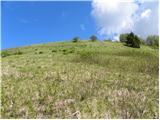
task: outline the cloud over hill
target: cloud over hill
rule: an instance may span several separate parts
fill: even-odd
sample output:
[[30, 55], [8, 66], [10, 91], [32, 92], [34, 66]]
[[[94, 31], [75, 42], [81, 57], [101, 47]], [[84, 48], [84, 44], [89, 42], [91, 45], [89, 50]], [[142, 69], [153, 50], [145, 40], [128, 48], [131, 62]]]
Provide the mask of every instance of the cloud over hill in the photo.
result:
[[93, 0], [92, 3], [92, 11], [91, 13], [93, 17], [94, 17], [97, 24], [98, 29], [98, 33], [99, 35], [110, 36], [114, 35], [114, 39], [118, 39], [119, 34], [132, 31], [144, 38], [149, 34], [158, 34], [158, 1], [156, 0], [150, 0], [146, 1], [142, 0], [111, 0], [113, 1], [107, 0]]

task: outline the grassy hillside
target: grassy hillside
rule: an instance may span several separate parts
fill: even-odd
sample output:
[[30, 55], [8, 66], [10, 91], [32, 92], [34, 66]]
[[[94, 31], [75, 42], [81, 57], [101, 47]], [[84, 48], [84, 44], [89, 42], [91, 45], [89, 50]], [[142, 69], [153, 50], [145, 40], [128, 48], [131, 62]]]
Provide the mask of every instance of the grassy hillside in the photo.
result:
[[96, 42], [82, 41], [77, 43], [65, 42], [53, 43], [29, 46], [2, 51], [2, 57], [1, 61], [2, 67], [2, 78], [1, 85], [2, 83], [1, 100], [2, 104], [1, 109], [1, 117], [4, 118], [158, 118], [158, 70], [159, 70], [158, 66], [159, 62], [158, 49], [153, 49], [144, 45], [139, 49], [132, 48], [125, 46], [120, 43], [104, 42]]

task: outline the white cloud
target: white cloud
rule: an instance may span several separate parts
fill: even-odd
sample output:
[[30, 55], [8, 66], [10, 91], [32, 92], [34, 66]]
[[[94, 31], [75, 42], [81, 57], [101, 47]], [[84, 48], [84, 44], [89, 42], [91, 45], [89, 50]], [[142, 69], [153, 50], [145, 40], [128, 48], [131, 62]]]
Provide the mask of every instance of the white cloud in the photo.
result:
[[119, 41], [119, 35], [114, 35], [112, 42], [113, 41]]
[[149, 9], [145, 10], [145, 11], [141, 13], [141, 18], [149, 18], [151, 14], [151, 9]]
[[110, 34], [125, 32], [131, 30], [134, 24], [134, 21], [132, 20], [132, 16], [138, 8], [138, 5], [131, 0], [129, 1], [131, 2], [120, 2], [120, 0], [93, 0], [92, 5], [93, 7], [92, 14], [96, 20], [99, 31], [98, 31], [100, 35], [112, 35]]
[[135, 24], [133, 28], [133, 31], [140, 36], [144, 38], [146, 38], [148, 35], [153, 34], [157, 34], [158, 36], [159, 28], [159, 22], [158, 17], [159, 19], [158, 12], [158, 3], [157, 1], [153, 1], [151, 2], [144, 3], [146, 2], [144, 2], [139, 9], [139, 11], [142, 11], [140, 15], [139, 19], [135, 20]]
[[155, 8], [156, 4], [152, 5], [150, 5], [150, 3], [155, 3], [155, 1], [149, 2], [149, 4], [146, 4], [147, 3], [143, 0], [118, 0], [93, 0], [92, 3], [92, 8], [93, 8], [91, 13], [95, 19], [98, 28], [98, 32], [100, 35], [109, 36], [107, 35], [119, 34], [113, 37], [116, 38], [117, 38], [118, 35], [125, 32], [129, 32], [132, 31], [138, 33], [138, 35], [145, 37], [146, 35], [151, 33], [154, 34], [159, 33], [157, 32], [158, 24], [158, 20], [152, 19], [154, 18], [158, 18], [158, 4]]

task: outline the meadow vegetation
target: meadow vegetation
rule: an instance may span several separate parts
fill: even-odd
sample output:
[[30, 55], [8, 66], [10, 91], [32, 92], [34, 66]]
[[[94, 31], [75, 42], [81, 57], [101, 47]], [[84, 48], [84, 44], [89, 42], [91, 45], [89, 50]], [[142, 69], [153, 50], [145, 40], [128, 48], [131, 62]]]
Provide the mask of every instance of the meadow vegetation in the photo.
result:
[[93, 42], [89, 41], [71, 42], [61, 42], [35, 45], [11, 49], [1, 51], [1, 62], [2, 68], [1, 79], [1, 118], [107, 118], [105, 119], [112, 118], [152, 118], [150, 119], [158, 118], [159, 114], [158, 107], [159, 103], [158, 82], [159, 62], [158, 49], [154, 49], [150, 47], [142, 44], [140, 49], [125, 46], [121, 43], [117, 42], [112, 42], [108, 41], [99, 41]]

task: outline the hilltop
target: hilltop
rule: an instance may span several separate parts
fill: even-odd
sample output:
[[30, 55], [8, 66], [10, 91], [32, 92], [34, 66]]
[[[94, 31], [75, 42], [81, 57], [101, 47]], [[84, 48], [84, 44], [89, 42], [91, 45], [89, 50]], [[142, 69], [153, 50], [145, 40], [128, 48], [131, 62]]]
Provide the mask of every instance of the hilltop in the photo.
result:
[[2, 87], [1, 96], [2, 100], [1, 113], [1, 118], [148, 118], [158, 118], [158, 82], [159, 60], [158, 49], [154, 49], [150, 47], [143, 45], [139, 49], [125, 46], [121, 43], [117, 42], [102, 42], [98, 41], [94, 42], [86, 41], [74, 42], [61, 42], [44, 44], [34, 45], [10, 49], [2, 51], [2, 56], [1, 60], [2, 68], [2, 82], [1, 80]]

